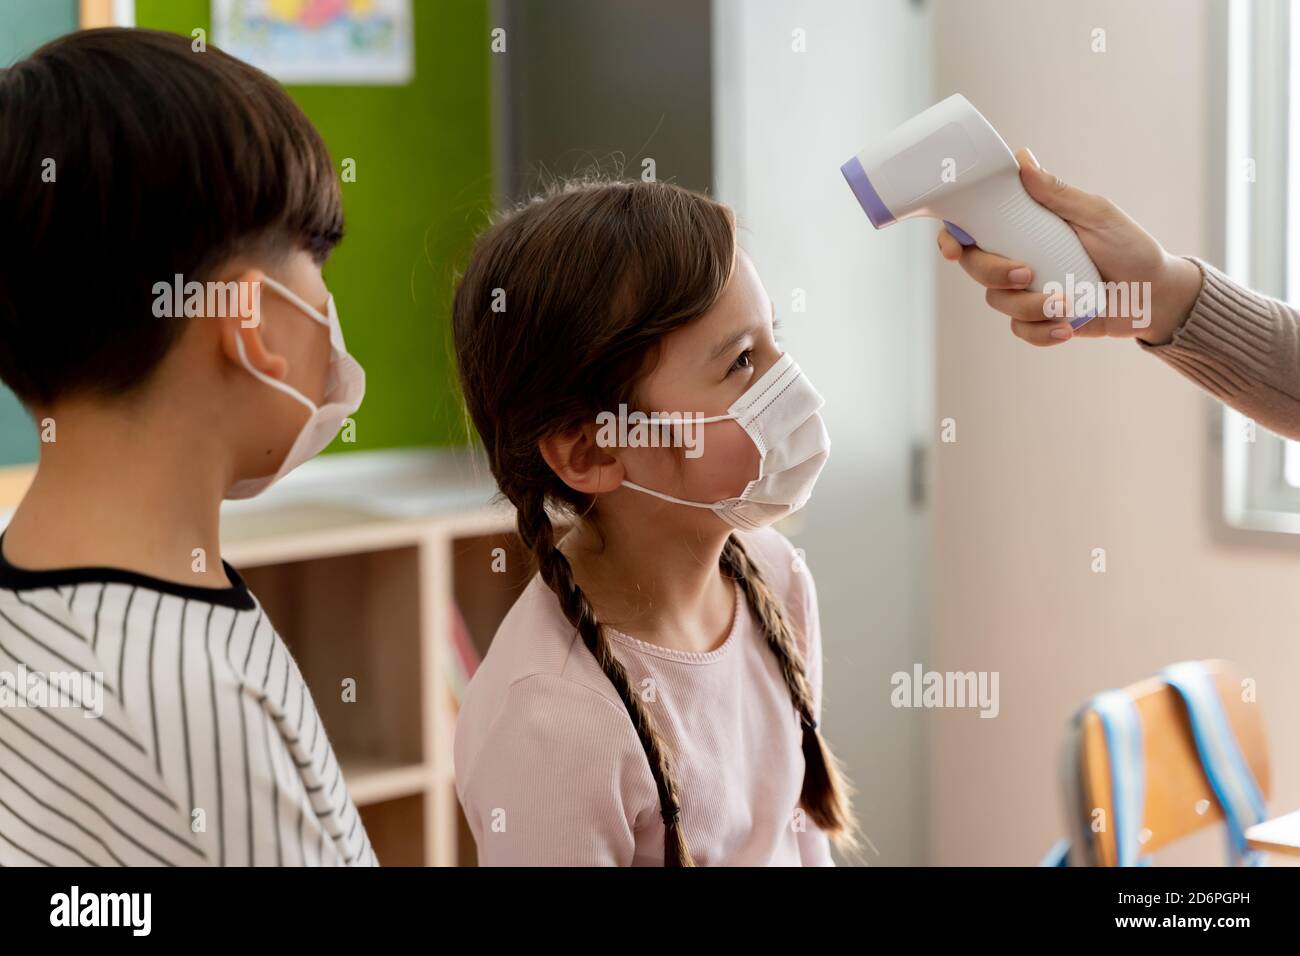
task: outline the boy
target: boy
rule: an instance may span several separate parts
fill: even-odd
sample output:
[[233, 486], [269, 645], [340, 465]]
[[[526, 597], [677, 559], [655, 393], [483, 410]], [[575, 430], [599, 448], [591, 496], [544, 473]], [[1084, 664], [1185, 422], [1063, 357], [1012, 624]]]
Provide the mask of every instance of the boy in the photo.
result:
[[347, 354], [320, 267], [343, 233], [340, 191], [330, 157], [312, 124], [267, 75], [214, 49], [194, 53], [187, 38], [152, 31], [109, 29], [75, 33], [54, 41], [0, 75], [0, 376], [33, 415], [43, 436], [37, 475], [0, 540], [0, 865], [372, 865], [378, 863], [311, 698], [291, 655], [234, 569], [219, 559], [218, 512], [223, 497], [248, 497], [321, 449], [360, 402], [365, 375]]

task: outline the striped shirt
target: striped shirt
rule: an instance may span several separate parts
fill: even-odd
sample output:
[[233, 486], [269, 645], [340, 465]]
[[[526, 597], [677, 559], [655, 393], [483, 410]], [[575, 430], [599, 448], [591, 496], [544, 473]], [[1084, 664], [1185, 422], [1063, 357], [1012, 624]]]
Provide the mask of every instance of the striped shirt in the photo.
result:
[[0, 865], [374, 865], [378, 862], [306, 684], [287, 647], [235, 570], [225, 565], [232, 587], [196, 588], [111, 568], [27, 571], [6, 562], [0, 535]]

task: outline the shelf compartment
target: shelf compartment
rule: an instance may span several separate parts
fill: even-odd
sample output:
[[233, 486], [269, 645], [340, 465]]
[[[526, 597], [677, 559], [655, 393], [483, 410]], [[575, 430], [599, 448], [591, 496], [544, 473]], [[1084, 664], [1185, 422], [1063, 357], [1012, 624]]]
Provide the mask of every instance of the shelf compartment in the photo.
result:
[[[424, 764], [421, 730], [421, 650], [419, 608], [419, 547], [410, 546], [254, 567], [241, 571], [289, 648], [308, 684], [340, 764], [362, 768], [363, 775], [379, 772], [378, 794], [394, 785], [393, 769]], [[355, 702], [343, 698], [343, 681], [355, 680]]]

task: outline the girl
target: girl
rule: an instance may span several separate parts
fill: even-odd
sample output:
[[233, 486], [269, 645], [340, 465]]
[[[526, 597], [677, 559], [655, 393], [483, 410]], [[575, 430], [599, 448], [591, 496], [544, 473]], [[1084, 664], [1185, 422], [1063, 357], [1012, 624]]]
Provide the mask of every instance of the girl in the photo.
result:
[[[516, 508], [519, 533], [539, 571], [506, 617], [464, 697], [455, 740], [456, 786], [483, 865], [830, 865], [829, 840], [848, 850], [859, 845], [848, 783], [820, 733], [821, 649], [814, 581], [784, 536], [765, 526], [804, 504], [829, 450], [817, 393], [773, 338], [773, 309], [748, 257], [737, 249], [734, 218], [726, 206], [670, 184], [586, 182], [567, 185], [514, 211], [480, 237], [454, 297], [453, 325], [461, 388], [500, 489]], [[699, 422], [658, 429], [679, 447], [612, 446], [599, 418], [628, 409], [702, 417]]]

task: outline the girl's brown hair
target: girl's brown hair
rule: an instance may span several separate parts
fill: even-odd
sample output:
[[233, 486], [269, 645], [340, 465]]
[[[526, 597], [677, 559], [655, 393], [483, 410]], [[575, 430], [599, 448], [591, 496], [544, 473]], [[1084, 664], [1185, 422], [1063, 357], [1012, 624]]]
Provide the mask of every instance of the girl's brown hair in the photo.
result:
[[[683, 835], [678, 787], [669, 752], [652, 716], [636, 693], [557, 542], [552, 512], [580, 521], [594, 502], [565, 484], [544, 461], [538, 446], [542, 439], [594, 421], [602, 409], [634, 405], [635, 386], [648, 370], [659, 339], [703, 315], [717, 299], [731, 276], [736, 254], [735, 220], [727, 206], [669, 183], [584, 180], [561, 185], [507, 213], [480, 236], [455, 293], [452, 312], [454, 339], [462, 393], [500, 489], [516, 508], [519, 533], [565, 614], [622, 699], [650, 763], [665, 825], [665, 866], [694, 865]], [[733, 533], [721, 557], [722, 571], [739, 583], [777, 659], [803, 727], [804, 779], [800, 801], [811, 818], [843, 848], [857, 848], [857, 827], [850, 804], [851, 787], [816, 727], [812, 689], [782, 605]]]

